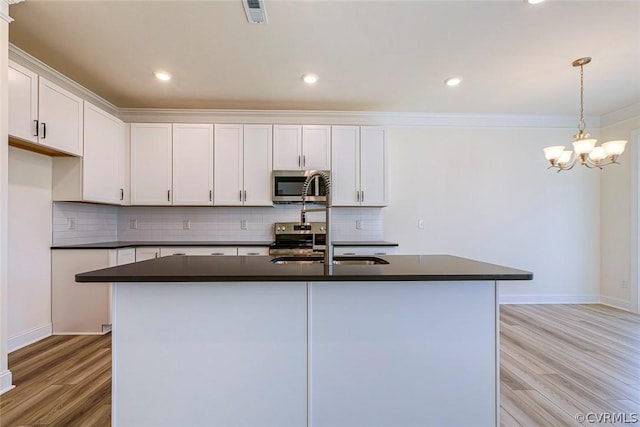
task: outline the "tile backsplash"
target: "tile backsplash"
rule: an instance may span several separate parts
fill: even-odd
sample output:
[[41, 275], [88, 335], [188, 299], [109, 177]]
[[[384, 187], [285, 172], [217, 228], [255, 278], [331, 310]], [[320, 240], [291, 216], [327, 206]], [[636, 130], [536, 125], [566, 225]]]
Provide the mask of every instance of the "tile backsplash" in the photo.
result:
[[[63, 202], [54, 202], [53, 213], [53, 245], [92, 243], [106, 241], [271, 241], [273, 237], [273, 223], [295, 221], [299, 219], [300, 205], [277, 205], [273, 207], [122, 207]], [[347, 240], [366, 241], [383, 239], [383, 217], [381, 208], [332, 208], [333, 240]], [[308, 213], [308, 221], [324, 221], [324, 212]]]

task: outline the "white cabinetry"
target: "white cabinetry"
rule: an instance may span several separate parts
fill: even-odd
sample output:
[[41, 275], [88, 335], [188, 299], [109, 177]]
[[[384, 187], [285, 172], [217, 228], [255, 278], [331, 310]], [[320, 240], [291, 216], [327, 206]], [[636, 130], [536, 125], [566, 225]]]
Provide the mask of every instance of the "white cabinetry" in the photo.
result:
[[237, 247], [160, 247], [160, 256], [162, 257], [174, 255], [186, 255], [195, 256], [199, 255], [206, 256], [237, 256]]
[[134, 123], [131, 127], [131, 205], [171, 205], [172, 174], [172, 124], [159, 123], [146, 124]]
[[331, 158], [331, 127], [323, 125], [274, 125], [273, 160], [274, 170], [329, 170]]
[[125, 193], [129, 192], [125, 179], [125, 125], [121, 120], [89, 103], [84, 103], [84, 157], [53, 157], [53, 201], [85, 201], [112, 204], [125, 204]]
[[135, 248], [124, 248], [122, 249], [117, 249], [117, 265], [123, 265], [133, 263], [137, 260], [135, 258], [136, 252]]
[[267, 247], [239, 247], [237, 248], [238, 256], [264, 256], [269, 255], [269, 248]]
[[272, 205], [270, 190], [272, 155], [272, 125], [254, 125], [218, 124], [215, 126], [214, 173], [214, 204], [229, 206], [268, 206]]
[[38, 78], [37, 74], [13, 62], [9, 62], [8, 73], [8, 134], [16, 138], [26, 141], [36, 143], [38, 142]]
[[388, 205], [387, 152], [386, 141], [384, 127], [332, 126], [332, 201], [335, 206], [384, 206]]
[[160, 255], [160, 248], [156, 247], [140, 247], [135, 249], [135, 262], [145, 261], [146, 260], [158, 258]]
[[213, 205], [213, 125], [207, 124], [173, 124], [173, 201], [173, 205]]
[[391, 255], [396, 253], [396, 246], [339, 246], [334, 248], [334, 255], [367, 255], [371, 256], [380, 255]]
[[117, 262], [117, 254], [115, 250], [101, 249], [61, 249], [51, 251], [52, 261], [52, 328], [53, 334], [100, 334], [109, 330], [111, 322], [110, 307], [110, 292], [111, 284], [105, 283], [98, 283], [88, 284], [75, 282], [75, 277], [77, 273], [115, 266]]
[[83, 154], [82, 134], [83, 124], [83, 102], [81, 98], [19, 65], [12, 62], [8, 66], [9, 132], [10, 136], [32, 143], [36, 143], [59, 152], [79, 156]]

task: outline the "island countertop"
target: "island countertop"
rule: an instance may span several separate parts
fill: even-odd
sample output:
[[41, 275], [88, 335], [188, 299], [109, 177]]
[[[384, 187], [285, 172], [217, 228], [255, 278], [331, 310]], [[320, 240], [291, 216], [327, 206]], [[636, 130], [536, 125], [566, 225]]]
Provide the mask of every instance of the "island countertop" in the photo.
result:
[[533, 273], [526, 271], [449, 255], [393, 255], [379, 256], [390, 264], [371, 265], [335, 265], [331, 274], [325, 274], [323, 264], [273, 264], [269, 256], [250, 256], [228, 257], [175, 255], [135, 263], [77, 274], [76, 282], [230, 282], [333, 281], [471, 281], [504, 280], [532, 280]]

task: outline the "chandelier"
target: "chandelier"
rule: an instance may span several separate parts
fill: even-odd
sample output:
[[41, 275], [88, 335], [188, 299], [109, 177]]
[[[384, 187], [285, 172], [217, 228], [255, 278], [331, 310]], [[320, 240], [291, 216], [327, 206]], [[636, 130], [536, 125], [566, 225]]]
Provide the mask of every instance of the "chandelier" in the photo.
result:
[[558, 172], [572, 169], [577, 162], [589, 168], [600, 168], [612, 164], [618, 164], [617, 159], [624, 151], [627, 140], [618, 140], [606, 142], [600, 146], [596, 146], [597, 139], [591, 139], [589, 134], [585, 132], [585, 124], [583, 112], [584, 85], [583, 82], [583, 67], [591, 62], [591, 57], [583, 57], [572, 62], [573, 67], [580, 67], [580, 118], [578, 124], [578, 133], [573, 136], [574, 140], [573, 144], [574, 152], [566, 150], [564, 146], [551, 146], [544, 149], [545, 158], [550, 162], [549, 168], [557, 168]]

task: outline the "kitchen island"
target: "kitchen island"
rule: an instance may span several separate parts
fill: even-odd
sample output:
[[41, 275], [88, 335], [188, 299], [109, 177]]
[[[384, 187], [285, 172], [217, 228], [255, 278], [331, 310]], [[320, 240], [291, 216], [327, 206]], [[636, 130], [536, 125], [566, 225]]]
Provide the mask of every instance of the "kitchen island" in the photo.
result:
[[173, 256], [76, 275], [78, 282], [115, 282], [113, 294], [113, 426], [236, 426], [259, 427], [493, 426], [499, 425], [498, 280], [531, 280], [532, 273], [446, 255], [423, 256], [380, 256], [389, 264], [371, 265], [335, 265], [331, 275], [324, 274], [322, 264], [273, 264], [270, 257], [243, 257]]

